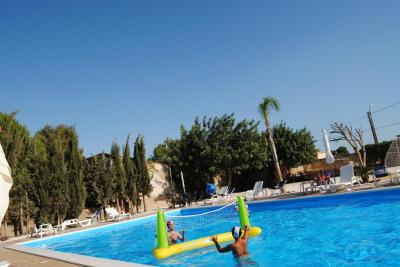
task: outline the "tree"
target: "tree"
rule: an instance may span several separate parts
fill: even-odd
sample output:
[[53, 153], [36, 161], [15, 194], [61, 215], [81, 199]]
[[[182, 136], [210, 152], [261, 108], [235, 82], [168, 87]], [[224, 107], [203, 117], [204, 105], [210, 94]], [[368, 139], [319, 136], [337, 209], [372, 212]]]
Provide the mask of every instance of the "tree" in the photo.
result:
[[87, 195], [85, 185], [83, 179], [83, 153], [79, 146], [78, 136], [74, 127], [64, 125], [60, 125], [56, 127], [46, 126], [37, 132], [33, 138], [33, 142], [32, 162], [30, 170], [31, 174], [34, 178], [35, 194], [35, 201], [38, 207], [38, 212], [35, 217], [37, 223], [47, 222], [60, 223], [67, 217], [72, 218], [78, 217], [84, 208], [85, 200]]
[[274, 126], [272, 130], [276, 147], [278, 152], [278, 156], [280, 160], [285, 175], [287, 175], [290, 169], [305, 164], [312, 162], [316, 159], [316, 150], [312, 135], [308, 130], [304, 128], [300, 130], [294, 130], [288, 127], [285, 123], [281, 122], [280, 124]]
[[365, 145], [366, 153], [368, 156], [367, 160], [367, 164], [368, 166], [372, 166], [379, 162], [380, 163], [384, 163], [385, 161], [386, 155], [389, 150], [390, 147], [392, 142], [390, 141], [385, 141], [375, 144], [369, 144]]
[[65, 141], [61, 130], [50, 126], [46, 126], [36, 133], [35, 137], [39, 139], [44, 146], [44, 151], [47, 155], [45, 165], [46, 170], [45, 171], [47, 177], [39, 177], [39, 187], [44, 195], [40, 194], [48, 204], [49, 211], [41, 211], [49, 217], [45, 218], [39, 218], [41, 222], [45, 219], [53, 223], [61, 223], [65, 218], [69, 205], [69, 183], [65, 160]]
[[280, 109], [280, 105], [278, 101], [278, 100], [273, 97], [264, 97], [263, 101], [259, 104], [258, 109], [259, 112], [264, 121], [266, 127], [267, 135], [269, 142], [272, 155], [275, 167], [275, 171], [277, 176], [278, 181], [283, 181], [283, 180], [280, 168], [279, 161], [275, 146], [272, 130], [271, 131], [270, 116], [271, 110], [279, 111]]
[[33, 150], [32, 161], [30, 169], [30, 172], [32, 176], [33, 185], [35, 189], [33, 191], [35, 198], [34, 198], [38, 211], [34, 218], [35, 222], [39, 224], [50, 221], [50, 213], [51, 203], [50, 194], [48, 189], [51, 185], [49, 169], [47, 168], [48, 156], [46, 147], [45, 140], [42, 135], [36, 134], [33, 139], [32, 144]]
[[111, 171], [111, 161], [110, 156], [103, 152], [97, 155], [91, 157], [86, 160], [85, 167], [85, 185], [91, 190], [88, 190], [88, 196], [86, 202], [86, 206], [91, 207], [98, 208], [99, 206], [103, 206], [103, 214], [106, 214], [105, 209], [113, 200], [114, 196], [114, 178]]
[[65, 134], [62, 138], [65, 143], [64, 152], [65, 150], [65, 162], [67, 174], [69, 185], [69, 205], [67, 213], [67, 218], [78, 218], [85, 206], [85, 202], [87, 194], [86, 188], [83, 179], [83, 157], [82, 152], [79, 148], [78, 143], [78, 136], [75, 131], [74, 127], [60, 126], [56, 130]]
[[28, 223], [29, 217], [34, 210], [32, 191], [32, 182], [29, 167], [31, 160], [31, 151], [32, 153], [31, 140], [27, 128], [19, 123], [16, 119], [17, 112], [15, 112], [8, 114], [0, 112], [0, 126], [2, 130], [0, 134], [0, 141], [4, 149], [5, 155], [11, 168], [13, 180], [13, 185], [10, 191], [10, 200], [9, 207], [3, 222], [2, 236], [6, 235], [7, 218], [13, 224], [15, 234], [19, 233], [24, 234]]
[[62, 223], [66, 215], [69, 205], [69, 182], [67, 176], [64, 160], [64, 154], [62, 150], [62, 146], [60, 141], [55, 138], [55, 136], [49, 136], [48, 145], [48, 150], [49, 160], [48, 165], [50, 176], [51, 184], [50, 191], [51, 197], [52, 217], [52, 221], [58, 224]]
[[[191, 127], [187, 129], [181, 125], [181, 139], [166, 139], [163, 144], [158, 145], [154, 150], [152, 159], [172, 166], [174, 170], [178, 170], [176, 175], [172, 175], [179, 190], [181, 183], [178, 173], [182, 171], [185, 175], [186, 192], [204, 193], [206, 182], [214, 182], [214, 177], [220, 176], [222, 179], [226, 178], [227, 183], [240, 190], [247, 189], [255, 179], [266, 179], [270, 174], [268, 166], [271, 162], [269, 145], [266, 134], [259, 133], [258, 124], [253, 120], [244, 120], [236, 122], [234, 114], [225, 114], [220, 117], [203, 118], [202, 122], [197, 116]], [[315, 149], [312, 136], [306, 128], [294, 131], [285, 125], [281, 124], [273, 134], [279, 141], [278, 152], [281, 146], [284, 154], [289, 150], [289, 155], [278, 155], [286, 169], [312, 161], [315, 157]], [[287, 139], [285, 135], [286, 131], [290, 133]], [[289, 144], [284, 143], [289, 140]]]
[[136, 182], [137, 184], [136, 176], [134, 173], [133, 164], [132, 160], [130, 156], [129, 135], [128, 136], [126, 140], [126, 143], [123, 149], [123, 165], [127, 181], [127, 193], [129, 205], [129, 208], [130, 212], [133, 212], [133, 208], [134, 204], [136, 207], [137, 212], [138, 210], [138, 206], [137, 197], [138, 199], [137, 189]]
[[[105, 153], [100, 153], [102, 154], [98, 155], [97, 162], [97, 170], [96, 174], [99, 180], [100, 195], [101, 197], [102, 204], [104, 209], [112, 202], [114, 195], [113, 189], [114, 181], [111, 171], [111, 165], [110, 167], [111, 162], [109, 158], [107, 157]], [[104, 214], [106, 214], [105, 211]]]
[[103, 197], [103, 192], [99, 174], [102, 168], [101, 165], [105, 164], [103, 160], [96, 156], [88, 158], [85, 162], [84, 174], [85, 176], [85, 184], [86, 188], [91, 189], [87, 191], [88, 193], [85, 206], [87, 207], [96, 208], [104, 204]]
[[333, 150], [334, 154], [339, 155], [345, 156], [349, 155], [349, 153], [347, 147], [343, 146], [338, 147], [334, 152]]
[[111, 168], [111, 173], [113, 177], [114, 185], [114, 194], [116, 203], [119, 210], [120, 211], [125, 208], [124, 207], [124, 201], [127, 195], [126, 193], [127, 181], [124, 168], [122, 162], [120, 154], [120, 148], [118, 144], [117, 143], [113, 143], [111, 149], [111, 159], [112, 163]]
[[232, 178], [234, 176], [240, 175], [242, 172], [251, 168], [261, 170], [268, 160], [268, 151], [266, 146], [262, 147], [262, 141], [257, 129], [258, 125], [254, 120], [243, 120], [237, 123], [235, 121], [234, 114], [225, 115], [220, 118], [217, 117], [210, 119], [204, 124], [208, 133], [207, 138], [208, 147], [207, 154], [208, 161], [215, 168], [209, 171], [212, 175], [214, 169], [218, 173], [224, 174], [228, 182], [228, 186], [231, 186]]
[[140, 192], [142, 196], [144, 211], [147, 211], [145, 201], [145, 196], [149, 196], [152, 190], [152, 187], [150, 182], [151, 180], [148, 170], [147, 163], [145, 155], [145, 148], [144, 141], [142, 136], [138, 136], [135, 142], [134, 153], [134, 170], [136, 170], [138, 175], [137, 186], [138, 192]]
[[182, 185], [178, 174], [181, 170], [185, 175], [186, 192], [194, 192], [201, 193], [205, 188], [206, 182], [214, 182], [213, 178], [219, 174], [226, 179], [228, 184], [235, 183], [235, 186], [247, 184], [247, 181], [232, 181], [240, 176], [245, 172], [252, 176], [255, 172], [259, 172], [269, 162], [269, 149], [264, 137], [258, 133], [257, 126], [259, 125], [255, 121], [243, 120], [237, 123], [233, 114], [226, 114], [221, 117], [204, 117], [201, 122], [197, 117], [192, 125], [188, 130], [181, 126], [181, 138], [177, 140], [168, 139], [154, 149], [153, 159], [168, 164], [174, 168], [171, 169], [177, 171], [176, 175], [172, 175], [178, 188]]
[[[176, 169], [185, 173], [186, 189], [193, 192], [197, 188], [205, 188], [205, 182], [212, 182], [212, 178], [218, 171], [214, 161], [209, 158], [210, 152], [210, 148], [207, 141], [208, 133], [203, 122], [203, 125], [197, 117], [189, 130], [187, 130], [181, 125], [181, 137], [179, 149], [175, 155], [179, 159], [179, 163]], [[177, 188], [181, 188], [182, 184], [178, 175], [174, 175]], [[169, 146], [169, 150], [173, 149], [174, 147]]]
[[140, 176], [138, 168], [137, 170], [137, 165], [136, 165], [133, 160], [132, 168], [133, 166], [133, 181], [137, 182], [136, 183], [136, 188], [134, 192], [134, 202], [136, 207], [136, 211], [138, 214], [139, 210], [139, 207], [141, 203], [140, 194], [141, 193], [140, 188], [139, 182]]
[[[181, 146], [182, 142], [181, 139], [175, 139], [167, 138], [163, 143], [156, 146], [153, 151], [153, 155], [151, 158], [151, 160], [160, 162], [171, 166], [177, 168], [181, 167], [182, 164], [181, 159], [182, 159], [181, 152], [182, 147]], [[184, 129], [183, 127], [183, 131], [185, 131]]]
[[363, 137], [361, 128], [357, 128], [353, 129], [353, 128], [343, 124], [344, 123], [340, 123], [334, 122], [336, 123], [331, 124], [331, 133], [337, 134], [337, 136], [332, 140], [336, 142], [343, 140], [347, 141], [351, 147], [352, 147], [358, 158], [361, 167], [365, 168], [366, 166], [366, 152], [363, 140]]

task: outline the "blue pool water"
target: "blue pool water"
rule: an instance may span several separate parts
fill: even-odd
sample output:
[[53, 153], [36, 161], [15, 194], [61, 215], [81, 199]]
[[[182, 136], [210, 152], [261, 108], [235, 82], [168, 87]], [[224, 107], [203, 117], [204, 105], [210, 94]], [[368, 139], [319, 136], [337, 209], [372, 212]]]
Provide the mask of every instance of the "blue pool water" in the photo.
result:
[[[260, 236], [250, 239], [249, 248], [251, 260], [244, 263], [245, 266], [383, 266], [400, 266], [400, 189], [383, 190], [354, 193], [269, 202], [253, 203], [249, 205], [252, 224], [262, 227], [263, 232]], [[177, 255], [165, 260], [155, 260], [151, 254], [155, 239], [155, 216], [111, 226], [24, 244], [24, 246], [39, 247], [59, 251], [145, 264], [168, 266], [239, 266], [230, 253], [218, 254], [213, 247]], [[215, 233], [228, 231], [238, 222], [226, 223], [196, 232], [188, 232], [186, 236], [190, 239]], [[186, 209], [179, 212], [185, 215], [199, 213], [211, 210], [207, 209]]]

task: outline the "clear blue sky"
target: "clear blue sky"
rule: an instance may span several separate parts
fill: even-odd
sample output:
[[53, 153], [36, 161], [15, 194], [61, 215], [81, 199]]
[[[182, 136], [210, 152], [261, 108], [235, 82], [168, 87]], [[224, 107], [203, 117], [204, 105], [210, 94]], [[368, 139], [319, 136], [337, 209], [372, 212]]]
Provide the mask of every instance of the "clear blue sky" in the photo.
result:
[[[18, 119], [28, 126], [32, 134], [46, 124], [56, 125], [62, 123], [75, 125], [86, 155], [109, 150], [113, 140], [123, 144], [128, 133], [134, 138], [138, 134], [144, 134], [148, 155], [152, 154], [153, 147], [168, 137], [179, 137], [179, 125], [190, 126], [196, 116], [217, 116], [234, 111], [238, 119], [260, 119], [256, 109], [263, 96], [275, 96], [281, 103], [282, 111], [272, 116], [272, 122], [284, 121], [293, 128], [309, 127], [316, 139], [322, 139], [320, 131], [334, 121], [348, 121], [364, 116], [371, 102], [374, 111], [400, 100], [400, 1], [301, 1], [133, 1], [70, 1], [0, 1], [0, 112], [9, 112], [19, 109]], [[374, 114], [376, 126], [399, 122], [400, 104]], [[391, 139], [400, 132], [400, 124], [378, 130], [379, 140]], [[351, 123], [369, 129], [368, 122], [365, 118]], [[371, 133], [366, 131], [366, 142], [372, 142]]]

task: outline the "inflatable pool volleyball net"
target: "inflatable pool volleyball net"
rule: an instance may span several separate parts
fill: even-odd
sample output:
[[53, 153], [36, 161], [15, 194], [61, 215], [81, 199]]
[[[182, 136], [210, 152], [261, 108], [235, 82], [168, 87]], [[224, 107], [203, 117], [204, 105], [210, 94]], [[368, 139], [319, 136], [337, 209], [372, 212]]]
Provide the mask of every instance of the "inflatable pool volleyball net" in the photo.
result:
[[[206, 227], [211, 227], [215, 225], [219, 225], [230, 222], [238, 222], [243, 230], [245, 225], [250, 227], [249, 237], [258, 236], [262, 232], [261, 228], [255, 226], [251, 226], [249, 215], [246, 204], [241, 196], [238, 196], [236, 201], [220, 208], [204, 213], [200, 214], [177, 216], [168, 216], [166, 220], [173, 221], [176, 226], [187, 231], [198, 231]], [[214, 245], [209, 236], [207, 236], [197, 239], [174, 244], [169, 244], [165, 216], [162, 210], [159, 210], [157, 216], [156, 243], [153, 254], [157, 259], [162, 259], [191, 250], [199, 249]], [[231, 242], [234, 240], [231, 232], [227, 232], [223, 233], [215, 233], [212, 235], [218, 235], [218, 243]]]

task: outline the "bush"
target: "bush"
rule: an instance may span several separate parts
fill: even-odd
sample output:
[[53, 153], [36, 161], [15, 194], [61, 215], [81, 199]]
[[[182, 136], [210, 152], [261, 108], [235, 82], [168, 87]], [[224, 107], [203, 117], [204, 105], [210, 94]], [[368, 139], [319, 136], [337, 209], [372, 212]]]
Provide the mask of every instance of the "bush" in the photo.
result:
[[354, 172], [356, 176], [360, 176], [363, 180], [364, 182], [368, 182], [368, 177], [371, 172], [370, 168], [366, 167], [362, 167], [358, 166], [354, 168]]
[[369, 144], [365, 146], [366, 151], [367, 155], [367, 166], [371, 167], [375, 165], [377, 163], [384, 163], [385, 158], [391, 144], [391, 141], [385, 141], [377, 144]]

